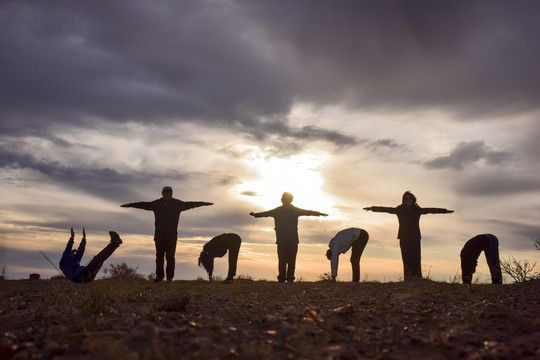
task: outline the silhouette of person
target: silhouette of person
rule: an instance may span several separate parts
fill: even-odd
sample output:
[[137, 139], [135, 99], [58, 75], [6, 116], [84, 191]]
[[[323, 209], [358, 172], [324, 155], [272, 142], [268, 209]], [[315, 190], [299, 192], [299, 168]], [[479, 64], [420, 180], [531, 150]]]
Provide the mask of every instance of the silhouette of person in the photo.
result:
[[[173, 198], [173, 189], [169, 186], [165, 186], [162, 190], [162, 198], [149, 202], [138, 202], [120, 205], [123, 207], [127, 207], [153, 211], [155, 219], [155, 232], [154, 237], [156, 252], [156, 277], [155, 282], [162, 282], [166, 274], [167, 282], [171, 282], [174, 276], [175, 264], [175, 255], [177, 243], [178, 227], [179, 219], [181, 212], [187, 210], [203, 206], [213, 205], [214, 203], [198, 201], [188, 201], [186, 202]], [[166, 258], [166, 271], [164, 271], [165, 260]]]
[[275, 224], [276, 239], [278, 258], [278, 281], [281, 282], [287, 281], [292, 283], [295, 279], [295, 265], [299, 240], [297, 228], [298, 228], [298, 216], [327, 216], [327, 214], [315, 211], [301, 209], [292, 205], [293, 195], [287, 192], [284, 192], [281, 199], [282, 205], [271, 210], [263, 212], [248, 214], [257, 218], [262, 217], [273, 217]]
[[214, 266], [214, 257], [223, 257], [229, 251], [228, 264], [229, 265], [227, 278], [221, 284], [228, 284], [232, 283], [235, 275], [236, 275], [237, 261], [241, 244], [241, 239], [239, 235], [232, 233], [224, 233], [213, 238], [204, 245], [198, 260], [198, 265], [204, 267], [208, 274], [210, 282], [212, 281], [212, 277]]
[[421, 215], [430, 214], [440, 214], [453, 213], [454, 211], [441, 208], [421, 208], [417, 203], [416, 197], [410, 192], [406, 191], [403, 195], [402, 200], [402, 204], [396, 207], [385, 207], [377, 206], [365, 207], [364, 210], [368, 211], [389, 213], [397, 215], [399, 224], [398, 234], [397, 238], [399, 239], [404, 270], [404, 281], [422, 278], [421, 263], [421, 236], [419, 224]]
[[499, 242], [496, 236], [489, 234], [481, 234], [474, 237], [466, 242], [460, 254], [461, 260], [462, 278], [463, 284], [471, 284], [473, 275], [475, 272], [479, 256], [482, 251], [484, 251], [487, 263], [488, 264], [491, 276], [492, 284], [502, 284], [502, 276], [499, 257]]
[[352, 268], [352, 282], [359, 282], [360, 278], [360, 258], [367, 244], [369, 237], [368, 233], [362, 229], [353, 227], [339, 231], [329, 242], [329, 248], [326, 253], [326, 257], [331, 261], [331, 275], [334, 282], [337, 276], [338, 271], [339, 255], [345, 253], [352, 248], [350, 260]]
[[117, 233], [113, 231], [109, 232], [111, 240], [109, 244], [100, 252], [85, 266], [80, 265], [86, 246], [86, 234], [83, 227], [83, 237], [77, 250], [73, 249], [75, 235], [72, 227], [71, 229], [71, 236], [62, 255], [59, 265], [61, 270], [68, 279], [76, 283], [85, 283], [92, 282], [101, 268], [103, 264], [114, 252], [118, 248], [122, 241]]

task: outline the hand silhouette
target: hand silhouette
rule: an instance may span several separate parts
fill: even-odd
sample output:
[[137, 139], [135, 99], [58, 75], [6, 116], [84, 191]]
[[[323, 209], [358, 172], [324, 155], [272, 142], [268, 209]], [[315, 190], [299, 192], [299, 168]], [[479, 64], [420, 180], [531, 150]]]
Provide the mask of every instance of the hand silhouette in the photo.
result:
[[83, 239], [86, 239], [85, 227], [84, 229], [83, 227]]
[[74, 238], [74, 234], [75, 235], [72, 227], [71, 230], [71, 238]]

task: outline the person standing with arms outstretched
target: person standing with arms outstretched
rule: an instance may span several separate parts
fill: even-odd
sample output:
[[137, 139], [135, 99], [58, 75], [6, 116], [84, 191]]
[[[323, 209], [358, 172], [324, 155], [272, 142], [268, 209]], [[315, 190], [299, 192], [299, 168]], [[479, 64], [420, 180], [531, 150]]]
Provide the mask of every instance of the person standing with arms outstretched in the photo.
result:
[[[169, 186], [165, 186], [162, 190], [162, 198], [149, 202], [138, 202], [120, 205], [124, 207], [136, 208], [154, 212], [155, 222], [155, 233], [154, 238], [156, 250], [156, 277], [155, 282], [162, 282], [166, 274], [167, 282], [171, 282], [174, 276], [175, 264], [175, 256], [177, 241], [179, 217], [182, 211], [204, 206], [212, 205], [214, 203], [198, 201], [183, 201], [173, 198], [173, 189]], [[165, 258], [167, 262], [165, 272], [164, 270]]]
[[430, 214], [442, 214], [453, 213], [454, 211], [441, 208], [421, 208], [417, 203], [416, 197], [410, 192], [406, 191], [403, 195], [402, 200], [402, 204], [396, 207], [387, 207], [377, 206], [365, 207], [364, 210], [368, 211], [389, 213], [397, 215], [399, 224], [398, 235], [403, 263], [404, 271], [404, 281], [422, 278], [421, 263], [421, 236], [419, 224], [421, 215]]
[[369, 237], [368, 233], [363, 229], [351, 227], [340, 231], [329, 241], [329, 248], [326, 253], [327, 259], [331, 261], [331, 272], [332, 280], [335, 281], [337, 276], [338, 271], [339, 255], [345, 253], [352, 248], [350, 260], [352, 268], [352, 282], [360, 282], [360, 258], [367, 244]]
[[248, 214], [257, 218], [262, 217], [273, 217], [275, 224], [276, 239], [278, 258], [278, 281], [281, 282], [287, 281], [292, 283], [295, 279], [295, 265], [298, 248], [299, 239], [298, 234], [298, 218], [301, 216], [327, 216], [327, 214], [315, 211], [301, 209], [292, 205], [293, 197], [292, 193], [284, 192], [281, 199], [282, 205], [271, 210], [263, 212]]
[[83, 236], [77, 250], [73, 249], [75, 235], [72, 227], [71, 230], [71, 236], [62, 255], [59, 265], [61, 270], [68, 279], [76, 283], [85, 283], [92, 282], [101, 268], [103, 264], [114, 252], [118, 248], [122, 241], [117, 233], [113, 231], [109, 231], [110, 237], [110, 243], [102, 250], [85, 266], [81, 266], [80, 263], [84, 254], [86, 245], [86, 233], [83, 227]]

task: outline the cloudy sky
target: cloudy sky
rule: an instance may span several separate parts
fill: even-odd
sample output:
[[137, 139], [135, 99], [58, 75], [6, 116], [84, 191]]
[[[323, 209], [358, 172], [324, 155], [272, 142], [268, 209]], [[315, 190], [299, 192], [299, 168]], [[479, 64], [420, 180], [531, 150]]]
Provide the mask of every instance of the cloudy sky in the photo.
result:
[[[363, 206], [397, 206], [406, 189], [416, 194], [420, 206], [454, 209], [455, 214], [422, 216], [422, 262], [425, 275], [446, 281], [459, 272], [459, 252], [465, 241], [477, 234], [491, 232], [500, 238], [502, 258], [540, 260], [530, 240], [540, 236], [540, 83], [539, 2], [535, 1], [242, 1], [65, 1], [39, 2], [6, 0], [0, 3], [0, 199], [0, 262], [9, 278], [26, 278], [31, 271], [48, 278], [56, 272], [37, 250], [57, 263], [73, 226], [79, 239], [83, 226], [89, 235], [86, 262], [108, 242], [108, 230], [117, 230], [125, 241], [110, 261], [124, 261], [146, 274], [154, 272], [153, 214], [142, 210], [119, 208], [122, 203], [159, 199], [162, 186], [171, 185], [177, 198], [215, 204], [181, 213], [176, 279], [193, 279], [206, 274], [195, 262], [204, 242], [223, 232], [237, 232], [243, 240], [238, 273], [273, 281], [278, 271], [272, 218], [252, 218], [247, 214], [279, 206], [282, 191], [292, 192], [295, 206], [329, 213], [326, 218], [301, 217], [297, 277], [312, 281], [331, 269], [324, 255], [329, 239], [338, 231], [351, 226], [365, 228], [371, 236], [361, 262], [362, 278], [396, 282], [402, 273], [395, 215], [362, 211]], [[342, 255], [339, 279], [350, 280], [349, 255]], [[226, 260], [217, 259], [217, 275], [226, 276]], [[479, 275], [489, 273], [481, 257]]]

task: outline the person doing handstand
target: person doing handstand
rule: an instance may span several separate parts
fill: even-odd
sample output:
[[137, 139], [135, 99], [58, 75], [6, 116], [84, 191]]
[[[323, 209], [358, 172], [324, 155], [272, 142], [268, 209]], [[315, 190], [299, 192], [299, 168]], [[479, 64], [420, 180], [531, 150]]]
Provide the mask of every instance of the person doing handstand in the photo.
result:
[[239, 235], [232, 233], [224, 233], [213, 238], [204, 245], [198, 260], [198, 265], [204, 267], [208, 274], [211, 283], [214, 267], [214, 258], [219, 257], [223, 257], [229, 251], [228, 262], [228, 274], [226, 279], [221, 284], [228, 284], [232, 283], [235, 275], [236, 275], [237, 263], [241, 243], [241, 239]]
[[118, 248], [122, 241], [117, 233], [113, 231], [109, 232], [111, 240], [109, 244], [100, 252], [85, 266], [80, 265], [86, 246], [86, 234], [83, 227], [83, 237], [77, 250], [73, 249], [75, 235], [72, 227], [71, 229], [71, 236], [63, 253], [59, 264], [61, 270], [68, 279], [76, 283], [85, 283], [92, 282], [101, 268], [103, 264], [114, 252]]

